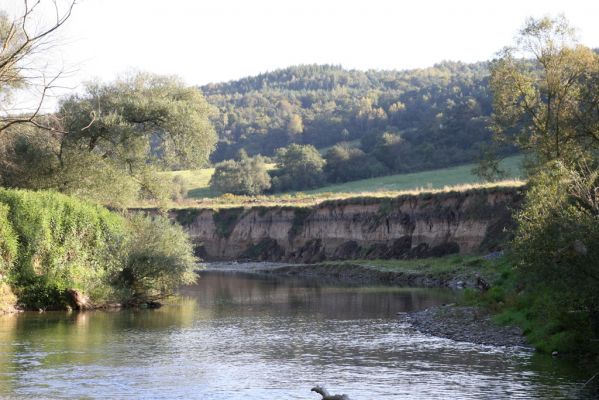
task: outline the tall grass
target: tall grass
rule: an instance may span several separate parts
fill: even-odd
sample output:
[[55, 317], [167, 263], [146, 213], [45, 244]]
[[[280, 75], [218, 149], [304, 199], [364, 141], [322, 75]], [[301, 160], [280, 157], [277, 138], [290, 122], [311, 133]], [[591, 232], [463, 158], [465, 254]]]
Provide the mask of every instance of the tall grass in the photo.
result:
[[51, 192], [35, 192], [20, 190], [9, 190], [1, 189], [0, 194], [0, 203], [7, 209], [5, 225], [9, 224], [18, 245], [15, 258], [9, 267], [9, 276], [19, 298], [30, 307], [57, 306], [61, 304], [47, 304], [55, 301], [60, 302], [56, 295], [69, 288], [78, 289], [99, 301], [110, 294], [108, 280], [110, 276], [120, 265], [120, 257], [125, 238], [125, 229], [122, 218], [102, 207], [67, 196]]

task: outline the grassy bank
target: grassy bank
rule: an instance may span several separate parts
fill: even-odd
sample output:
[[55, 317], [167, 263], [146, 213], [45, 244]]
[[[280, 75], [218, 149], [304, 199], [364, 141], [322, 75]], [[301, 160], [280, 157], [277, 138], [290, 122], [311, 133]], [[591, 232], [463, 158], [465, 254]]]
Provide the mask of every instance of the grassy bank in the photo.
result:
[[387, 271], [428, 275], [432, 277], [462, 277], [466, 278], [478, 275], [488, 281], [495, 281], [498, 277], [497, 261], [488, 260], [483, 257], [474, 256], [451, 255], [443, 257], [406, 260], [351, 260], [352, 264], [370, 267], [382, 271]]

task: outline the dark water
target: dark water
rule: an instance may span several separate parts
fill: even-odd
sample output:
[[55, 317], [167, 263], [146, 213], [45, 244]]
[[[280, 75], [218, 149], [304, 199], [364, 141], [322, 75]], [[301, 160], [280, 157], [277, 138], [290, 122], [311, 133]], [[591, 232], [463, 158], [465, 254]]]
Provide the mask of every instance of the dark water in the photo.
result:
[[158, 310], [130, 310], [111, 312], [25, 314], [0, 318], [0, 397], [9, 398], [198, 399], [317, 399], [321, 397], [309, 391], [314, 384], [323, 384], [333, 392], [350, 394], [352, 399], [497, 398], [591, 398], [598, 394], [596, 385], [591, 384], [581, 390], [583, 383], [595, 372], [590, 368], [532, 354], [520, 349], [508, 349], [454, 342], [418, 334], [396, 313], [420, 309], [451, 301], [451, 292], [420, 289], [321, 287], [308, 282], [207, 272], [198, 285], [184, 290], [182, 301]]

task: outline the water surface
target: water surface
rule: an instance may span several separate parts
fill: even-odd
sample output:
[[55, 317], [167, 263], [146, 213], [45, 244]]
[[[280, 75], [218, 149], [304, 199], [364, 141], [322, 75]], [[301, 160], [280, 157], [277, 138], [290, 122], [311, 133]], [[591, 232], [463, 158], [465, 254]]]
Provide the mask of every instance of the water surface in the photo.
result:
[[417, 310], [452, 301], [454, 294], [448, 291], [382, 287], [368, 288], [321, 286], [314, 282], [220, 272], [205, 273], [198, 285], [183, 289], [181, 301], [157, 310], [127, 310], [111, 312], [61, 313], [28, 313], [0, 318], [0, 398], [11, 398], [210, 399], [320, 399], [309, 388], [320, 383], [334, 392], [349, 394], [353, 400], [427, 398], [572, 398], [597, 396], [597, 385], [580, 389], [593, 371], [568, 362], [535, 355], [523, 349], [502, 348], [454, 342], [421, 334], [412, 329], [400, 313]]

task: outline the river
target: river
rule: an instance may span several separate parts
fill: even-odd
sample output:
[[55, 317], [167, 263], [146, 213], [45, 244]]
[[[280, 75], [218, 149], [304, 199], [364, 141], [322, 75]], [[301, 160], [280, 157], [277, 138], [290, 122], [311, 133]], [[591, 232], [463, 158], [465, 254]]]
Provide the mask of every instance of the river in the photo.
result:
[[184, 288], [178, 301], [156, 310], [99, 311], [80, 313], [25, 313], [0, 317], [0, 398], [71, 399], [75, 398], [124, 399], [320, 399], [310, 388], [317, 384], [325, 385], [332, 393], [347, 393], [352, 400], [391, 399], [573, 398], [597, 395], [597, 387], [592, 384], [580, 390], [591, 372], [565, 360], [538, 355], [522, 348], [499, 348], [452, 341], [420, 334], [409, 325], [403, 313], [453, 301], [454, 293], [444, 290], [383, 287], [356, 288], [317, 283], [294, 278], [280, 278], [218, 271], [205, 272], [197, 285]]

